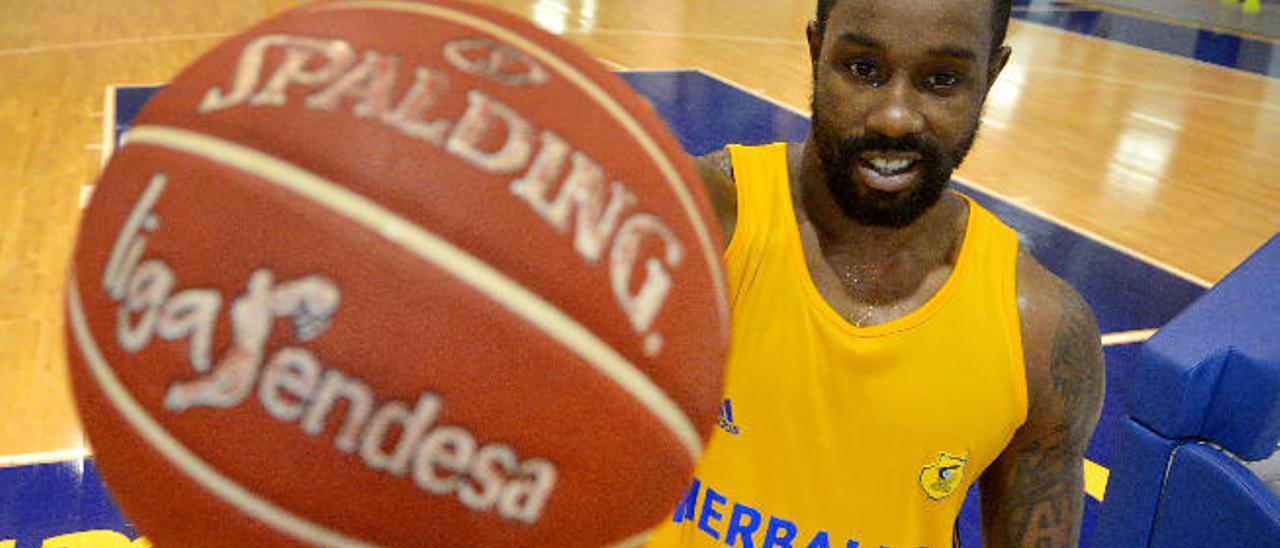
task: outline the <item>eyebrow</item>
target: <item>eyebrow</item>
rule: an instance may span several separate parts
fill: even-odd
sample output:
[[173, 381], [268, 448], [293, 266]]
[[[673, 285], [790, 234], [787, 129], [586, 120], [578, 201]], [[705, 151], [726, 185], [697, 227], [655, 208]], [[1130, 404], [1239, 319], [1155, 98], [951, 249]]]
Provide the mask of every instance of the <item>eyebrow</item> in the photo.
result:
[[853, 32], [844, 32], [838, 38], [838, 42], [850, 42], [865, 47], [873, 49], [883, 49], [882, 43], [871, 37], [865, 34]]
[[[969, 49], [954, 45], [945, 45], [927, 50], [928, 55], [938, 57], [947, 57], [960, 60], [973, 61], [977, 59], [976, 53]], [[872, 49], [884, 49], [883, 44], [871, 36], [856, 32], [845, 32], [838, 37], [837, 41], [843, 43], [850, 43]]]
[[977, 56], [972, 50], [954, 45], [947, 45], [936, 48], [929, 49], [927, 53], [932, 56], [956, 58], [955, 59], [972, 61], [976, 60]]

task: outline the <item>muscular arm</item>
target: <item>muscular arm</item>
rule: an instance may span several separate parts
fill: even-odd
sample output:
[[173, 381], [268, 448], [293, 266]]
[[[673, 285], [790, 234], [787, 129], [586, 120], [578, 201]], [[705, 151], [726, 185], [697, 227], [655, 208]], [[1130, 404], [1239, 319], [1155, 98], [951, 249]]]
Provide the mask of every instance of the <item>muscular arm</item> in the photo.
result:
[[705, 185], [723, 233], [724, 245], [728, 245], [736, 225], [737, 200], [736, 187], [734, 181], [731, 158], [727, 150], [722, 149], [706, 155], [694, 158], [694, 164]]
[[1083, 507], [1083, 454], [1100, 412], [1104, 388], [1103, 360], [1097, 326], [1091, 310], [1074, 290], [1047, 272], [1024, 252], [1019, 259], [1018, 289], [1028, 384], [1028, 418], [1003, 453], [984, 473], [981, 479], [984, 544], [990, 548], [1017, 547], [1078, 547]]

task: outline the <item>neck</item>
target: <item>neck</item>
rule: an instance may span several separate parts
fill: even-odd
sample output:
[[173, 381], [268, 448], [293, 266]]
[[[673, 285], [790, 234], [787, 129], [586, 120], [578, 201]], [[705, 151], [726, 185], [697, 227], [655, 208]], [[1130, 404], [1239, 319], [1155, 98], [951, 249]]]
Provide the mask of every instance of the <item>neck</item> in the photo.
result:
[[890, 227], [867, 225], [845, 215], [828, 188], [815, 146], [805, 146], [801, 154], [796, 193], [803, 214], [813, 229], [823, 256], [851, 293], [890, 298], [914, 291], [927, 275], [937, 268], [954, 264], [963, 232], [964, 209], [962, 201], [950, 192], [915, 221], [903, 227]]
[[938, 236], [955, 237], [950, 228], [955, 227], [956, 213], [953, 194], [949, 193], [910, 224], [900, 227], [890, 227], [865, 224], [846, 216], [827, 186], [816, 148], [806, 144], [801, 154], [797, 193], [804, 212], [815, 230], [824, 248], [846, 248], [859, 254], [886, 255], [921, 245], [936, 247]]

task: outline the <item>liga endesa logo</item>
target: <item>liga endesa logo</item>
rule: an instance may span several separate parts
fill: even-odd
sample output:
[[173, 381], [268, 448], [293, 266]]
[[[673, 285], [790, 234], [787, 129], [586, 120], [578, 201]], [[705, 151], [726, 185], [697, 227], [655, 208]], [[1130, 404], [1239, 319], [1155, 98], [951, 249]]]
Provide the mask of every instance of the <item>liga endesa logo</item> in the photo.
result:
[[[425, 494], [456, 497], [461, 504], [477, 512], [493, 512], [506, 519], [535, 524], [559, 477], [553, 464], [541, 458], [521, 460], [507, 443], [478, 444], [471, 432], [460, 426], [435, 423], [446, 402], [433, 393], [423, 392], [413, 407], [396, 400], [378, 402], [371, 388], [358, 377], [325, 365], [302, 344], [317, 339], [330, 329], [341, 302], [341, 291], [335, 283], [320, 273], [282, 281], [269, 268], [259, 268], [250, 273], [243, 292], [229, 301], [228, 311], [232, 340], [215, 358], [211, 344], [225, 296], [215, 289], [195, 287], [178, 289], [179, 277], [165, 260], [145, 257], [147, 237], [161, 229], [162, 220], [154, 211], [168, 180], [164, 173], [155, 174], [128, 216], [114, 244], [101, 283], [117, 307], [115, 331], [117, 344], [127, 353], [137, 353], [159, 340], [171, 343], [187, 342], [189, 363], [197, 377], [170, 382], [163, 401], [164, 408], [176, 414], [200, 407], [229, 409], [242, 405], [255, 393], [262, 408], [276, 420], [296, 424], [306, 435], [320, 435], [340, 399], [347, 403], [347, 414], [331, 445], [341, 453], [358, 453], [365, 466], [402, 479], [407, 475]], [[267, 355], [266, 343], [278, 318], [289, 320], [294, 343]], [[388, 451], [383, 445], [399, 431], [395, 446]]]

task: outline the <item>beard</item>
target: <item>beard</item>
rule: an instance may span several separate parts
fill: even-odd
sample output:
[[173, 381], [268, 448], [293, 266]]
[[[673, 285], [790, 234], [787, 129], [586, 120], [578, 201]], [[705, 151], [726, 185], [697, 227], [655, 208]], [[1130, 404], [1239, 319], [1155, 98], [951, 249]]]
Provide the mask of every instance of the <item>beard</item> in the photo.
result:
[[[947, 151], [936, 141], [914, 133], [893, 139], [878, 132], [869, 132], [853, 137], [843, 138], [838, 135], [832, 123], [822, 114], [827, 111], [813, 104], [812, 144], [816, 146], [826, 186], [845, 215], [852, 220], [865, 225], [898, 228], [910, 225], [940, 200], [953, 172], [967, 155], [976, 138], [980, 123], [977, 116], [971, 121], [963, 139], [954, 150]], [[888, 192], [868, 187], [858, 179], [857, 175], [862, 154], [868, 151], [885, 151], [908, 152], [919, 154], [920, 181], [912, 187], [896, 192]]]

